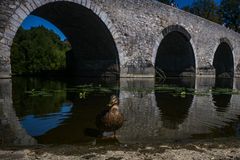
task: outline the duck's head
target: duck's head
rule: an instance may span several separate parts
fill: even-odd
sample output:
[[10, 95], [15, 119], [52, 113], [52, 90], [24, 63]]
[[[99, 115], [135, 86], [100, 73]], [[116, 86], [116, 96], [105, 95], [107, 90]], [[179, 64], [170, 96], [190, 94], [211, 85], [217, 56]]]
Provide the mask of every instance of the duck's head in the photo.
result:
[[110, 101], [108, 105], [110, 107], [114, 106], [115, 105], [119, 105], [119, 100], [117, 96], [116, 95], [112, 95], [110, 99]]

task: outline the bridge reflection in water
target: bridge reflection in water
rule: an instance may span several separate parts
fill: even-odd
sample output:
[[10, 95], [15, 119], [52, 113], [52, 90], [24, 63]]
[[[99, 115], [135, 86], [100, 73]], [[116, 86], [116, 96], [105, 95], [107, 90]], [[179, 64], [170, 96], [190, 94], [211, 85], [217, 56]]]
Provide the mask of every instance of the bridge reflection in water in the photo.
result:
[[[195, 92], [204, 93], [203, 95], [199, 94], [192, 94], [181, 97], [169, 93], [155, 92], [147, 92], [137, 95], [127, 91], [121, 91], [120, 95], [122, 102], [122, 108], [127, 120], [124, 126], [119, 130], [119, 141], [123, 143], [157, 143], [165, 141], [173, 141], [194, 138], [208, 138], [226, 136], [238, 136], [238, 128], [237, 128], [239, 121], [238, 115], [240, 114], [239, 101], [239, 95], [234, 94], [214, 93], [214, 88], [222, 88], [223, 92], [227, 88], [239, 89], [230, 80], [220, 83], [218, 79], [216, 81], [212, 78], [201, 78], [199, 77], [194, 80], [188, 79], [183, 79], [178, 81], [179, 86], [191, 88], [195, 87]], [[154, 81], [144, 80], [135, 81], [129, 80], [131, 82], [122, 82], [121, 85], [125, 85], [125, 87], [130, 87], [129, 83], [136, 87], [140, 87], [148, 85], [148, 88], [153, 88], [155, 83]], [[134, 85], [135, 82], [139, 85]], [[235, 84], [237, 81], [235, 78]], [[165, 82], [172, 84], [171, 82]]]
[[[119, 96], [120, 100], [120, 108], [123, 113], [126, 120], [122, 128], [117, 131], [117, 141], [121, 143], [155, 143], [196, 138], [206, 138], [235, 136], [239, 136], [239, 117], [240, 113], [239, 100], [240, 96], [237, 92], [239, 88], [239, 79], [225, 79], [203, 78], [168, 79], [162, 84], [158, 84], [157, 80], [153, 79], [120, 79], [120, 81], [101, 81], [78, 80], [69, 82], [63, 81], [53, 81], [34, 79], [23, 79], [1, 80], [0, 87], [1, 92], [0, 111], [1, 144], [30, 145], [38, 143], [51, 144], [56, 144], [63, 143], [67, 144], [80, 143], [90, 143], [95, 142], [96, 138], [86, 134], [85, 130], [88, 128], [96, 129], [95, 120], [97, 115], [107, 104], [111, 95], [115, 94]], [[80, 88], [84, 86], [89, 88], [83, 98], [80, 92], [75, 87]], [[97, 86], [97, 91], [90, 87]], [[34, 92], [40, 89], [42, 93]], [[44, 91], [50, 91], [50, 93], [44, 93]], [[24, 91], [31, 91], [30, 94]]]

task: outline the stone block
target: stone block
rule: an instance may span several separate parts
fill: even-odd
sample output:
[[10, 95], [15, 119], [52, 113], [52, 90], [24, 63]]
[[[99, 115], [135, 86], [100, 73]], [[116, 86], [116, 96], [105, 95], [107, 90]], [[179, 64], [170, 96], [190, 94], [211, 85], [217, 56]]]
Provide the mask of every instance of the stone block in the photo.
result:
[[[122, 68], [134, 57], [141, 57], [146, 60], [155, 63], [156, 54], [159, 46], [162, 42], [163, 36], [175, 31], [184, 34], [187, 39], [190, 40], [194, 51], [197, 68], [202, 67], [208, 67], [208, 63], [212, 62], [215, 52], [214, 50], [223, 39], [228, 39], [234, 55], [234, 67], [239, 62], [240, 54], [240, 36], [239, 34], [224, 27], [199, 17], [172, 7], [156, 2], [153, 0], [143, 1], [140, 3], [134, 0], [126, 0], [122, 1], [116, 0], [96, 0], [92, 1], [88, 0], [66, 0], [69, 2], [74, 2], [82, 5], [92, 10], [105, 24], [111, 33], [119, 53], [120, 63]], [[18, 28], [26, 16], [35, 9], [47, 3], [61, 0], [10, 0], [12, 1], [4, 0], [3, 1], [0, 6], [0, 43], [11, 46], [12, 40]], [[121, 74], [128, 74], [129, 69], [137, 74], [145, 73], [138, 68], [138, 64], [132, 64], [126, 69], [122, 69]], [[202, 69], [201, 68], [195, 72], [198, 75], [215, 75], [215, 71]], [[61, 27], [68, 28], [67, 24], [61, 24]], [[0, 52], [4, 51], [0, 48]], [[149, 73], [153, 71], [145, 71]], [[54, 17], [53, 20], [55, 22]]]

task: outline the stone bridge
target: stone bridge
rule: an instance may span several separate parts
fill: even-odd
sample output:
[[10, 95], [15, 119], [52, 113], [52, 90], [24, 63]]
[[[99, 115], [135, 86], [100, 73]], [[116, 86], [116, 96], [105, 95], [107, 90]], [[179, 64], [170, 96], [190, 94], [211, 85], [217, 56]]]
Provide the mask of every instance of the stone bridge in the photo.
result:
[[184, 76], [195, 75], [226, 76], [231, 77], [239, 75], [240, 67], [239, 63], [240, 53], [240, 36], [239, 34], [220, 25], [170, 6], [165, 5], [154, 0], [48, 0], [0, 0], [0, 77], [11, 77], [11, 69], [10, 52], [12, 43], [15, 35], [19, 27], [25, 18], [29, 15], [35, 15], [43, 18], [51, 22], [55, 25], [64, 33], [71, 44], [72, 48], [67, 54], [67, 68], [74, 74], [90, 76], [105, 76], [113, 74], [122, 77], [155, 77], [157, 74], [156, 70], [163, 70], [167, 76], [176, 75]]

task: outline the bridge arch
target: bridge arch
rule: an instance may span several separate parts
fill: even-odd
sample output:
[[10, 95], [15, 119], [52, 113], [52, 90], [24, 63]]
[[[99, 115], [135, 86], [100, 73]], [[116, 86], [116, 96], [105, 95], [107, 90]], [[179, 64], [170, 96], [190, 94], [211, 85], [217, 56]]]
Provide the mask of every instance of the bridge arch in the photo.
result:
[[[196, 69], [197, 67], [197, 63], [195, 55], [195, 50], [196, 50], [191, 37], [190, 33], [183, 27], [179, 25], [172, 25], [162, 30], [162, 31], [159, 38], [157, 40], [154, 47], [153, 51], [152, 62], [155, 68], [158, 68], [163, 70], [167, 75], [188, 76], [195, 76]], [[177, 61], [182, 62], [180, 63], [184, 62], [185, 63], [181, 66]], [[169, 72], [177, 72], [175, 73], [171, 73]], [[178, 44], [176, 47], [175, 44]], [[177, 49], [173, 49], [176, 48], [177, 47]], [[178, 57], [178, 59], [175, 58]], [[176, 67], [171, 67], [174, 66]], [[169, 68], [171, 69], [166, 69]]]
[[[0, 48], [0, 49], [4, 50], [5, 55], [3, 55], [6, 63], [5, 68], [1, 68], [1, 70], [4, 70], [5, 74], [11, 74], [10, 55], [10, 51], [13, 40], [17, 31], [19, 27], [23, 21], [28, 15], [33, 14], [41, 17], [46, 19], [51, 22], [59, 28], [66, 36], [70, 42], [73, 48], [77, 48], [79, 46], [79, 42], [75, 42], [77, 38], [75, 33], [72, 33], [72, 30], [79, 31], [78, 27], [86, 30], [90, 27], [90, 29], [94, 28], [94, 23], [90, 25], [84, 25], [88, 23], [97, 22], [97, 26], [103, 30], [99, 31], [95, 26], [96, 31], [92, 30], [87, 32], [84, 38], [89, 37], [93, 37], [97, 39], [98, 40], [94, 41], [89, 38], [85, 40], [91, 43], [95, 43], [95, 48], [102, 48], [102, 53], [104, 49], [108, 52], [114, 52], [116, 58], [115, 60], [116, 65], [112, 66], [107, 66], [107, 68], [115, 68], [119, 75], [120, 71], [120, 67], [123, 60], [123, 50], [120, 44], [119, 33], [115, 27], [112, 21], [104, 10], [93, 2], [89, 0], [46, 0], [42, 1], [38, 0], [27, 0], [22, 2], [14, 12], [9, 19], [9, 22], [5, 26], [5, 30], [3, 34], [3, 38], [1, 41], [4, 46]], [[68, 25], [69, 26], [63, 26], [60, 20], [55, 19], [57, 18], [61, 19], [66, 13], [62, 13], [58, 9], [65, 11], [67, 7], [71, 7], [74, 6], [83, 12], [81, 16], [77, 15], [80, 11], [69, 9], [71, 10], [68, 18], [68, 22], [75, 22]], [[87, 48], [88, 51], [92, 51], [94, 47], [87, 46], [87, 42], [83, 44], [81, 40], [81, 42], [85, 47], [83, 50]], [[50, 11], [52, 8], [55, 14], [54, 16], [47, 13], [44, 13], [44, 9]], [[83, 20], [84, 26], [83, 24], [82, 28], [79, 26], [74, 26], [77, 22]], [[72, 20], [75, 13], [76, 18], [82, 18], [81, 20], [77, 20], [69, 21], [71, 18]], [[59, 6], [59, 4], [64, 2], [65, 6]], [[76, 62], [76, 67], [82, 62]], [[99, 32], [95, 37], [94, 36], [97, 31], [101, 32]], [[70, 54], [73, 52], [78, 52], [73, 49]], [[102, 55], [96, 55], [99, 59]], [[95, 20], [90, 21], [92, 17]], [[72, 59], [76, 58], [75, 54]], [[101, 66], [98, 63], [97, 67]], [[88, 15], [91, 18], [87, 18]], [[110, 42], [112, 44], [106, 44]], [[95, 63], [89, 63], [95, 65]], [[89, 55], [84, 56], [88, 57]], [[105, 32], [106, 34], [104, 38]]]
[[229, 40], [230, 39], [224, 38], [220, 38], [220, 39], [214, 51], [215, 51], [214, 54], [213, 61], [212, 63], [216, 73], [215, 72], [216, 77], [231, 78], [235, 77], [234, 76], [234, 60], [233, 47]]

